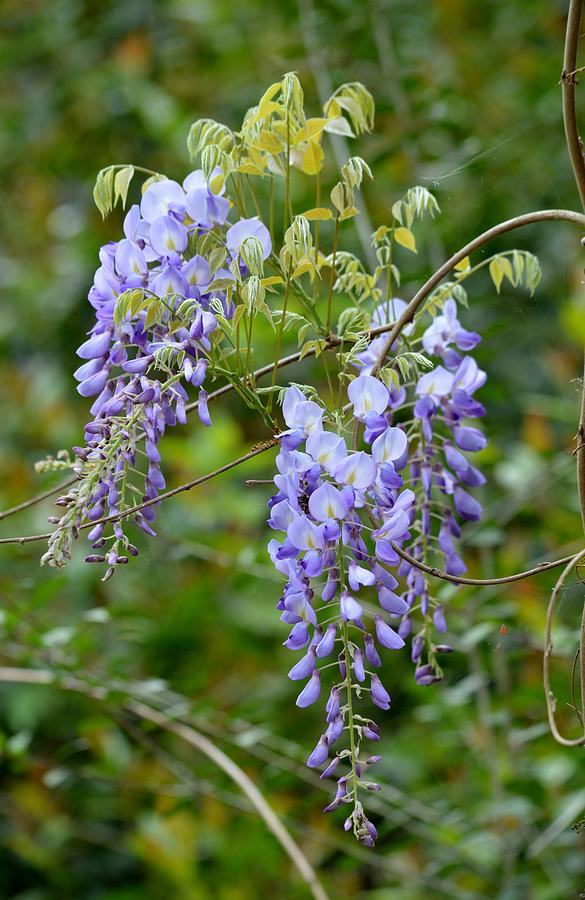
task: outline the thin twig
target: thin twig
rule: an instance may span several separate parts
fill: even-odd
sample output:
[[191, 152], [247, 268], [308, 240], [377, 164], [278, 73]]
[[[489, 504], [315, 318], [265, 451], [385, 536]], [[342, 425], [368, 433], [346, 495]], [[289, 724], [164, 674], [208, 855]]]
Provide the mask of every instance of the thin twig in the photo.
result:
[[[262, 818], [270, 832], [275, 836], [301, 875], [316, 900], [330, 900], [310, 863], [249, 776], [226, 754], [211, 741], [193, 727], [174, 720], [161, 711], [153, 708], [142, 701], [126, 698], [124, 708], [143, 720], [176, 735], [205, 755], [228, 775], [238, 785]], [[61, 678], [51, 670], [37, 670], [14, 667], [0, 667], [0, 682], [42, 685], [52, 685], [59, 688], [83, 693], [97, 700], [106, 700], [108, 693], [106, 689], [87, 686], [81, 680], [70, 677]]]
[[568, 13], [564, 47], [563, 68], [561, 79], [563, 120], [567, 147], [582, 206], [585, 208], [585, 161], [578, 130], [575, 99], [576, 73], [577, 51], [582, 10], [582, 0], [570, 0]]
[[[568, 152], [582, 206], [585, 210], [585, 161], [582, 144], [579, 134], [576, 111], [577, 57], [582, 11], [582, 0], [570, 0], [565, 37], [563, 60], [563, 71], [561, 76], [563, 121]], [[578, 490], [582, 524], [585, 534], [585, 454], [582, 449], [585, 438], [585, 362], [582, 389], [576, 453]], [[580, 718], [585, 728], [585, 602], [582, 611], [579, 645], [582, 714]]]
[[267, 827], [277, 839], [309, 887], [315, 900], [328, 900], [328, 896], [319, 881], [315, 872], [309, 862], [249, 776], [226, 754], [201, 733], [181, 722], [175, 722], [162, 713], [139, 701], [128, 699], [124, 706], [145, 721], [149, 721], [161, 728], [174, 734], [204, 754], [228, 775], [241, 789], [264, 820]]
[[[582, 550], [569, 562], [559, 577], [552, 592], [547, 609], [545, 633], [545, 644], [543, 660], [543, 679], [548, 721], [554, 739], [560, 744], [567, 747], [577, 747], [585, 744], [585, 734], [578, 738], [569, 739], [560, 734], [555, 718], [556, 700], [552, 690], [550, 674], [550, 661], [553, 649], [552, 634], [552, 624], [557, 601], [567, 579], [580, 559], [585, 556], [585, 550]], [[582, 695], [585, 695], [585, 675], [583, 663], [581, 662], [581, 674], [582, 682], [581, 687]], [[585, 613], [581, 625], [581, 642], [585, 641]]]
[[52, 496], [61, 492], [68, 487], [75, 483], [76, 478], [74, 477], [52, 488], [38, 494], [6, 510], [0, 512], [0, 521], [26, 509], [38, 504]]
[[[241, 464], [275, 446], [278, 442], [278, 438], [273, 438], [253, 448], [247, 453], [213, 471], [161, 494], [157, 497], [128, 508], [118, 513], [108, 515], [92, 522], [86, 523], [80, 526], [79, 531], [87, 530], [97, 524], [119, 521], [148, 507], [183, 492], [188, 491]], [[51, 533], [2, 538], [0, 544], [25, 544], [42, 540], [47, 540], [51, 537]]]
[[569, 563], [573, 563], [583, 555], [583, 551], [549, 562], [543, 562], [528, 570], [510, 575], [488, 579], [478, 579], [461, 576], [450, 575], [436, 567], [430, 566], [418, 560], [398, 545], [391, 541], [394, 550], [405, 560], [418, 569], [437, 578], [457, 584], [481, 586], [504, 584], [521, 580], [532, 577], [543, 572]]
[[440, 282], [463, 259], [493, 239], [518, 228], [539, 222], [556, 220], [572, 222], [585, 228], [585, 215], [575, 211], [560, 209], [546, 209], [523, 214], [500, 223], [480, 234], [449, 258], [425, 283], [417, 292], [408, 304], [399, 318], [390, 326], [381, 327], [370, 332], [373, 337], [384, 332], [389, 332], [377, 361], [372, 370], [372, 374], [377, 374], [394, 342], [404, 329], [414, 318], [417, 311], [423, 302]]

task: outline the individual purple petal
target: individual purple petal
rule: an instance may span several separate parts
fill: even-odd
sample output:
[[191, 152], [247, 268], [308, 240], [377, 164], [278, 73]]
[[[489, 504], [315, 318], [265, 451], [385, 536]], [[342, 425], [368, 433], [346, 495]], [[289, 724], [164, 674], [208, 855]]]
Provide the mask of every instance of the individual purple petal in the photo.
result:
[[208, 394], [206, 390], [202, 389], [199, 392], [197, 409], [199, 418], [203, 425], [209, 427], [212, 423], [208, 408]]
[[334, 774], [338, 766], [341, 758], [336, 755], [327, 767], [320, 775], [320, 779], [325, 779], [329, 777]]
[[377, 471], [376, 465], [370, 455], [362, 451], [351, 454], [347, 456], [335, 467], [334, 474], [337, 481], [353, 487], [358, 490], [364, 490], [370, 487], [376, 479]]
[[304, 516], [299, 516], [290, 524], [287, 531], [287, 535], [291, 543], [300, 550], [311, 550], [322, 549], [324, 546], [324, 539], [322, 529]]
[[319, 521], [323, 522], [329, 519], [343, 519], [347, 514], [348, 508], [343, 496], [339, 490], [329, 483], [326, 483], [317, 488], [311, 495], [309, 499], [309, 510], [312, 516]]
[[166, 179], [151, 184], [144, 193], [140, 206], [143, 219], [151, 223], [157, 218], [168, 215], [170, 211], [179, 212], [184, 209], [185, 194], [181, 186], [175, 181]]
[[433, 613], [433, 620], [436, 630], [442, 633], [447, 632], [447, 626], [445, 618], [443, 606], [439, 604], [435, 609]]
[[77, 390], [80, 395], [86, 397], [94, 396], [103, 391], [109, 376], [109, 370], [105, 369], [100, 371], [79, 383], [77, 387]]
[[321, 689], [320, 676], [320, 672], [316, 668], [306, 685], [298, 696], [296, 701], [296, 705], [302, 708], [307, 707], [315, 702], [319, 698]]
[[374, 618], [376, 630], [376, 636], [380, 644], [389, 649], [401, 649], [404, 645], [404, 640], [379, 616], [375, 616]]
[[375, 439], [372, 445], [372, 456], [375, 462], [379, 465], [399, 460], [407, 450], [408, 442], [406, 434], [401, 428], [395, 427], [388, 427], [380, 436]]
[[416, 389], [417, 396], [425, 395], [438, 400], [449, 394], [452, 389], [454, 380], [453, 375], [441, 366], [437, 366], [435, 369], [422, 375], [417, 384]]
[[485, 383], [487, 376], [485, 372], [480, 370], [475, 360], [470, 356], [465, 356], [455, 374], [453, 384], [453, 390], [458, 391], [462, 391], [470, 396]]
[[462, 449], [467, 451], [476, 452], [485, 448], [488, 443], [484, 435], [479, 429], [468, 426], [455, 426], [453, 430], [456, 443]]
[[185, 279], [177, 267], [173, 265], [166, 265], [154, 279], [151, 288], [153, 292], [160, 297], [164, 297], [169, 294], [174, 293], [184, 296], [187, 290], [187, 284]]
[[337, 715], [340, 709], [341, 695], [339, 689], [334, 687], [331, 691], [325, 709], [328, 723], [332, 721]]
[[323, 763], [328, 757], [328, 740], [326, 736], [322, 735], [317, 744], [307, 759], [307, 766], [313, 768], [317, 767]]
[[161, 257], [170, 256], [175, 253], [180, 253], [186, 249], [188, 240], [188, 235], [186, 227], [172, 216], [162, 216], [153, 221], [150, 228], [150, 242], [152, 247]]
[[372, 701], [381, 709], [386, 710], [390, 708], [391, 698], [379, 678], [376, 674], [372, 674], [370, 683], [371, 685], [371, 693]]
[[96, 374], [104, 368], [104, 357], [92, 359], [78, 367], [74, 374], [74, 378], [78, 381], [82, 381]]
[[334, 648], [337, 631], [337, 627], [334, 623], [330, 623], [327, 627], [324, 635], [316, 647], [316, 654], [320, 659], [330, 655]]
[[199, 288], [202, 290], [209, 286], [211, 279], [211, 274], [209, 262], [203, 257], [199, 255], [195, 255], [183, 266], [182, 273], [189, 286]]
[[142, 249], [133, 241], [125, 239], [118, 242], [116, 247], [115, 258], [116, 269], [119, 274], [126, 277], [133, 276], [144, 277], [147, 273], [148, 269], [146, 257]]
[[415, 680], [420, 686], [427, 686], [442, 680], [435, 672], [432, 666], [426, 663], [425, 665], [417, 667], [414, 674]]
[[365, 681], [365, 674], [362, 651], [358, 648], [355, 648], [354, 655], [353, 664], [354, 674], [359, 683]]
[[294, 625], [287, 639], [284, 644], [288, 649], [295, 650], [299, 650], [306, 646], [309, 640], [309, 632], [307, 623], [303, 621]]
[[317, 462], [331, 474], [332, 474], [335, 467], [346, 455], [347, 451], [344, 439], [340, 437], [332, 432], [320, 431], [313, 431], [308, 437], [306, 445], [306, 450], [313, 458]]
[[368, 413], [373, 412], [380, 414], [384, 412], [388, 406], [389, 396], [388, 390], [384, 384], [376, 378], [370, 375], [359, 375], [348, 387], [348, 396], [354, 407], [354, 415], [359, 419], [364, 419]]
[[378, 599], [381, 607], [390, 614], [401, 615], [408, 611], [408, 605], [403, 598], [398, 595], [381, 584], [378, 590]]
[[367, 660], [376, 667], [381, 666], [381, 659], [376, 649], [373, 637], [370, 634], [366, 633], [364, 637], [365, 653]]
[[454, 503], [457, 513], [464, 519], [471, 521], [480, 520], [482, 508], [479, 502], [464, 490], [460, 487], [456, 487], [454, 491]]
[[374, 573], [360, 566], [353, 560], [349, 562], [348, 571], [348, 582], [352, 590], [358, 591], [362, 585], [369, 586], [375, 584], [376, 579]]
[[340, 738], [343, 733], [343, 718], [341, 715], [337, 715], [329, 724], [326, 732], [326, 736], [329, 746], [332, 746]]
[[446, 556], [445, 565], [445, 572], [450, 575], [455, 576], [462, 575], [467, 571], [467, 567], [461, 558], [453, 550]]
[[303, 680], [309, 677], [315, 669], [316, 664], [315, 651], [314, 647], [310, 647], [308, 652], [292, 667], [287, 676], [292, 680]]
[[360, 619], [363, 615], [363, 610], [361, 606], [347, 591], [343, 591], [340, 600], [340, 614], [345, 621], [355, 621]]
[[103, 357], [107, 352], [110, 346], [111, 340], [111, 331], [105, 331], [99, 334], [94, 334], [77, 349], [77, 354], [80, 358], [88, 360]]
[[228, 229], [226, 236], [226, 244], [229, 251], [235, 256], [239, 254], [241, 246], [244, 240], [249, 237], [257, 237], [262, 246], [264, 259], [268, 258], [272, 249], [272, 245], [269, 231], [263, 223], [256, 217], [248, 219], [242, 219]]

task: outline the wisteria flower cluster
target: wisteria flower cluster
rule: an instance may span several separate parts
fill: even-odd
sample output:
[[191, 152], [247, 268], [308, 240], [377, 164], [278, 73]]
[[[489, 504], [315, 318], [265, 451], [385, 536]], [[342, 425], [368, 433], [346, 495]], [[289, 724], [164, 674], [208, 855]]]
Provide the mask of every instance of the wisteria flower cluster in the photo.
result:
[[[124, 220], [124, 238], [100, 249], [100, 264], [88, 297], [97, 317], [89, 338], [76, 351], [84, 362], [74, 373], [82, 397], [96, 397], [91, 408], [93, 419], [85, 427], [85, 446], [74, 448], [79, 487], [57, 501], [67, 509], [52, 537], [42, 562], [60, 566], [69, 558], [72, 542], [82, 522], [95, 522], [88, 535], [94, 552], [84, 557], [87, 563], [107, 563], [106, 577], [138, 552], [125, 533], [121, 521], [113, 521], [108, 538], [104, 518], [114, 517], [130, 505], [134, 495], [143, 501], [154, 501], [165, 485], [158, 444], [167, 427], [186, 422], [187, 387], [197, 388], [199, 420], [206, 426], [211, 425], [204, 385], [208, 366], [213, 362], [212, 341], [218, 322], [210, 307], [214, 299], [226, 320], [233, 316], [234, 306], [216, 285], [236, 281], [227, 264], [237, 265], [243, 273], [247, 272], [240, 252], [248, 237], [259, 243], [263, 259], [272, 251], [269, 231], [258, 218], [242, 219], [233, 224], [226, 223], [231, 204], [226, 197], [214, 192], [208, 183], [222, 174], [216, 170], [208, 182], [201, 169], [191, 172], [181, 185], [171, 180], [154, 181], [146, 188], [140, 204], [131, 207]], [[142, 530], [152, 536], [156, 511], [154, 503], [136, 512], [133, 518]], [[215, 262], [196, 251], [202, 237], [216, 235]]]
[[[410, 389], [391, 390], [372, 374], [360, 374], [348, 384], [350, 431], [362, 430], [366, 449], [349, 450], [341, 432], [324, 427], [325, 409], [293, 385], [284, 394], [283, 415], [288, 428], [282, 433], [274, 482], [279, 491], [270, 499], [269, 527], [285, 533], [284, 540], [271, 540], [268, 549], [274, 565], [287, 579], [278, 607], [283, 621], [293, 627], [284, 645], [303, 654], [289, 672], [289, 678], [306, 682], [295, 701], [301, 708], [318, 701], [330, 666], [335, 671], [325, 708], [327, 727], [306, 762], [311, 768], [326, 765], [320, 777], [337, 776], [340, 763], [349, 768], [337, 780], [337, 791], [326, 812], [348, 803], [351, 811], [345, 823], [365, 845], [373, 845], [377, 833], [359, 798], [359, 790], [376, 791], [380, 786], [369, 778], [369, 769], [381, 757], [362, 753], [362, 743], [379, 741], [379, 727], [372, 719], [355, 711], [364, 694], [382, 711], [390, 708], [390, 696], [376, 671], [382, 665], [379, 650], [400, 650], [418, 620], [421, 624], [410, 642], [417, 684], [428, 685], [442, 678], [437, 656], [452, 648], [435, 640], [434, 633], [447, 631], [442, 607], [429, 594], [428, 580], [415, 563], [428, 561], [429, 553], [440, 552], [448, 572], [461, 574], [466, 568], [455, 548], [461, 521], [479, 519], [481, 504], [464, 489], [484, 484], [483, 475], [468, 461], [465, 451], [476, 451], [486, 446], [482, 432], [462, 423], [485, 412], [473, 395], [486, 379], [471, 356], [462, 356], [459, 351], [475, 347], [480, 337], [460, 328], [455, 301], [450, 301], [421, 337], [428, 355], [438, 356], [444, 362], [419, 377]], [[376, 364], [375, 348], [370, 347], [355, 359], [362, 370]], [[405, 304], [396, 298], [392, 302], [394, 316], [403, 310]], [[401, 557], [400, 550], [407, 548], [414, 561]], [[377, 309], [378, 319], [386, 316], [383, 308]], [[412, 418], [406, 418], [405, 409], [413, 409]], [[372, 606], [367, 590], [377, 598]]]
[[[458, 310], [468, 302], [463, 282], [486, 264], [498, 291], [504, 278], [533, 292], [539, 280], [538, 264], [532, 255], [512, 250], [476, 264], [461, 259], [451, 280], [439, 284], [416, 309], [396, 295], [402, 276], [397, 264], [401, 253], [416, 252], [415, 223], [440, 211], [434, 195], [417, 185], [393, 205], [389, 221], [371, 235], [377, 265], [370, 271], [358, 256], [342, 248], [342, 230], [358, 213], [355, 194], [373, 174], [361, 156], [347, 159], [324, 204], [327, 133], [353, 137], [372, 129], [374, 109], [371, 94], [359, 83], [342, 84], [325, 103], [320, 116], [308, 118], [299, 79], [291, 72], [269, 88], [246, 116], [238, 133], [208, 118], [191, 127], [187, 145], [196, 168], [181, 182], [133, 166], [109, 166], [98, 175], [94, 196], [103, 215], [125, 201], [134, 174], [146, 171], [140, 202], [131, 206], [123, 222], [123, 237], [102, 247], [89, 301], [96, 316], [88, 338], [79, 346], [78, 392], [93, 401], [82, 444], [74, 449], [74, 482], [57, 503], [62, 509], [42, 562], [59, 567], [67, 562], [80, 531], [87, 530], [91, 547], [86, 562], [105, 565], [105, 580], [139, 551], [127, 532], [133, 523], [150, 536], [166, 483], [161, 467], [161, 440], [167, 428], [184, 423], [193, 408], [204, 426], [212, 425], [208, 405], [210, 381], [220, 380], [219, 395], [233, 389], [271, 431], [256, 453], [278, 444], [276, 492], [269, 502], [269, 527], [280, 534], [267, 546], [271, 560], [285, 581], [277, 609], [289, 632], [284, 645], [299, 655], [288, 676], [300, 686], [296, 705], [306, 708], [325, 695], [326, 727], [306, 761], [325, 778], [336, 775], [337, 790], [326, 810], [347, 809], [345, 825], [364, 845], [373, 846], [377, 830], [364, 809], [364, 792], [381, 789], [369, 773], [380, 758], [371, 748], [381, 737], [371, 709], [390, 710], [390, 695], [381, 677], [384, 652], [402, 649], [408, 639], [417, 685], [429, 685], [442, 679], [440, 656], [452, 650], [442, 637], [447, 628], [442, 602], [431, 592], [430, 567], [441, 564], [449, 577], [466, 572], [458, 543], [463, 523], [479, 519], [482, 505], [473, 493], [486, 479], [471, 460], [487, 443], [475, 421], [485, 414], [476, 394], [487, 378], [471, 354], [481, 338], [461, 325]], [[315, 384], [279, 384], [282, 366], [316, 357]], [[291, 178], [294, 167], [315, 184], [315, 207], [296, 213]], [[255, 328], [257, 316], [271, 332], [272, 360], [255, 370]], [[297, 340], [297, 353], [283, 357], [283, 343], [292, 332]], [[278, 394], [285, 426], [277, 423], [272, 408]], [[49, 459], [41, 468], [63, 468], [68, 461]], [[257, 382], [271, 374], [269, 387]], [[329, 391], [321, 389], [325, 373]]]

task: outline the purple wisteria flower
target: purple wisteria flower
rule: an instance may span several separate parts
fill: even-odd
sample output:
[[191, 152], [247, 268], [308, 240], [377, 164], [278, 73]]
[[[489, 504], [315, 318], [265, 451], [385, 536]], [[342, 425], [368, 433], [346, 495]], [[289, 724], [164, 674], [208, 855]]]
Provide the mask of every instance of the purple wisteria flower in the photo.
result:
[[[327, 771], [333, 772], [342, 760], [348, 760], [351, 774], [339, 777], [337, 796], [326, 808], [333, 811], [344, 803], [353, 803], [352, 826], [359, 839], [368, 844], [373, 840], [358, 795], [362, 775], [370, 765], [359, 757], [362, 739], [378, 739], [377, 725], [369, 721], [365, 727], [351, 714], [353, 693], [368, 686], [375, 704], [387, 710], [390, 699], [378, 676], [371, 670], [382, 664], [377, 646], [391, 650], [402, 648], [404, 641], [386, 617], [401, 615], [408, 607], [393, 591], [398, 582], [387, 568], [388, 559], [395, 562], [391, 540], [400, 545], [409, 539], [415, 494], [402, 489], [394, 465], [404, 465], [408, 439], [402, 428], [384, 424], [371, 451], [348, 452], [344, 438], [323, 426], [324, 410], [316, 401], [308, 400], [300, 388], [290, 387], [283, 398], [283, 414], [289, 429], [283, 433], [277, 461], [276, 493], [269, 502], [269, 527], [284, 533], [283, 539], [270, 541], [268, 553], [287, 580], [278, 605], [282, 620], [293, 628], [284, 644], [291, 650], [303, 650], [303, 655], [288, 674], [291, 679], [309, 679], [296, 700], [299, 707], [317, 702], [323, 689], [321, 669], [337, 651], [340, 680], [332, 685], [326, 707], [327, 727], [308, 759], [308, 765], [316, 768], [329, 760]], [[390, 397], [388, 389], [377, 379], [363, 374], [349, 384], [348, 394], [356, 416], [364, 422], [385, 417]], [[378, 594], [379, 614], [366, 614], [361, 593], [369, 588]], [[348, 729], [353, 733], [352, 751], [336, 746]], [[389, 466], [395, 476], [393, 485], [387, 485]]]
[[[165, 487], [159, 443], [167, 428], [185, 421], [190, 389], [197, 391], [199, 420], [208, 427], [211, 423], [205, 380], [212, 362], [212, 342], [218, 323], [211, 304], [219, 303], [226, 318], [233, 316], [233, 303], [228, 303], [223, 289], [214, 289], [214, 279], [234, 280], [230, 272], [221, 268], [212, 273], [210, 260], [190, 250], [196, 240], [214, 229], [217, 245], [225, 247], [224, 259], [236, 253], [245, 237], [257, 236], [268, 256], [271, 248], [267, 229], [259, 219], [244, 219], [227, 226], [230, 204], [218, 168], [208, 180], [200, 169], [190, 173], [182, 184], [168, 179], [153, 181], [146, 189], [139, 205], [132, 206], [124, 219], [124, 238], [100, 248], [100, 264], [88, 297], [97, 318], [89, 336], [77, 350], [82, 363], [75, 372], [79, 394], [92, 399], [91, 420], [86, 424], [84, 446], [75, 448], [78, 483], [59, 503], [66, 509], [50, 540], [43, 562], [61, 567], [69, 558], [73, 541], [83, 523], [94, 523], [88, 534], [93, 549], [85, 560], [107, 564], [106, 577], [138, 552], [125, 533], [125, 510], [138, 504], [147, 503], [130, 518], [145, 532], [153, 536], [157, 497]], [[134, 292], [138, 304], [119, 308], [128, 292]]]
[[[286, 581], [277, 609], [291, 630], [283, 645], [303, 654], [289, 672], [290, 679], [307, 681], [296, 701], [301, 708], [318, 701], [325, 691], [325, 676], [330, 679], [325, 709], [327, 726], [306, 762], [312, 768], [324, 767], [321, 777], [337, 777], [337, 793], [325, 810], [330, 812], [347, 803], [352, 811], [345, 824], [368, 846], [376, 839], [359, 798], [360, 789], [377, 790], [379, 785], [364, 780], [369, 765], [380, 757], [361, 758], [362, 742], [379, 740], [379, 726], [356, 713], [356, 704], [366, 689], [374, 706], [389, 711], [391, 698], [378, 673], [385, 651], [400, 650], [410, 637], [415, 681], [420, 686], [432, 685], [443, 677], [437, 656], [451, 651], [450, 646], [432, 636], [447, 630], [443, 605], [432, 595], [426, 575], [415, 563], [441, 562], [449, 574], [461, 574], [466, 568], [456, 546], [461, 522], [478, 520], [482, 506], [470, 491], [486, 481], [467, 456], [486, 447], [483, 433], [469, 422], [485, 413], [474, 394], [485, 383], [485, 374], [465, 351], [475, 348], [480, 336], [462, 329], [452, 300], [422, 334], [423, 349], [438, 362], [406, 386], [389, 386], [369, 372], [377, 362], [383, 339], [376, 339], [359, 355], [360, 374], [348, 383], [349, 434], [363, 428], [364, 448], [349, 451], [340, 421], [330, 417], [323, 405], [295, 385], [284, 392], [282, 408], [287, 428], [281, 434], [281, 448], [277, 457], [276, 494], [269, 500], [269, 526], [284, 536], [269, 543], [269, 556]], [[406, 308], [404, 301], [396, 299], [377, 307], [374, 316], [379, 323], [394, 322]], [[392, 352], [405, 350], [399, 337]], [[408, 326], [407, 337], [415, 333], [416, 322]], [[378, 610], [372, 609], [371, 593], [376, 599]], [[337, 429], [330, 428], [328, 421], [338, 421]], [[414, 563], [400, 555], [406, 550]]]

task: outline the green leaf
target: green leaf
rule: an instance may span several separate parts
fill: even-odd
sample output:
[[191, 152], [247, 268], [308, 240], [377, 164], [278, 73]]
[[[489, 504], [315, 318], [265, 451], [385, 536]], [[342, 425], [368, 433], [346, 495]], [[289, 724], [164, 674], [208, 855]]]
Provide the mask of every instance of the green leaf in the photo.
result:
[[114, 167], [110, 166], [100, 171], [97, 176], [93, 192], [93, 197], [97, 207], [104, 219], [112, 211], [113, 205]]
[[122, 208], [125, 208], [129, 186], [134, 174], [134, 167], [131, 165], [119, 169], [114, 178], [114, 205], [120, 199], [122, 204]]
[[499, 295], [501, 285], [503, 280], [504, 274], [502, 267], [501, 267], [499, 258], [494, 258], [489, 265], [489, 271], [490, 275]]
[[415, 237], [409, 228], [403, 227], [402, 226], [394, 229], [393, 235], [396, 242], [410, 251], [416, 253], [417, 251]]

